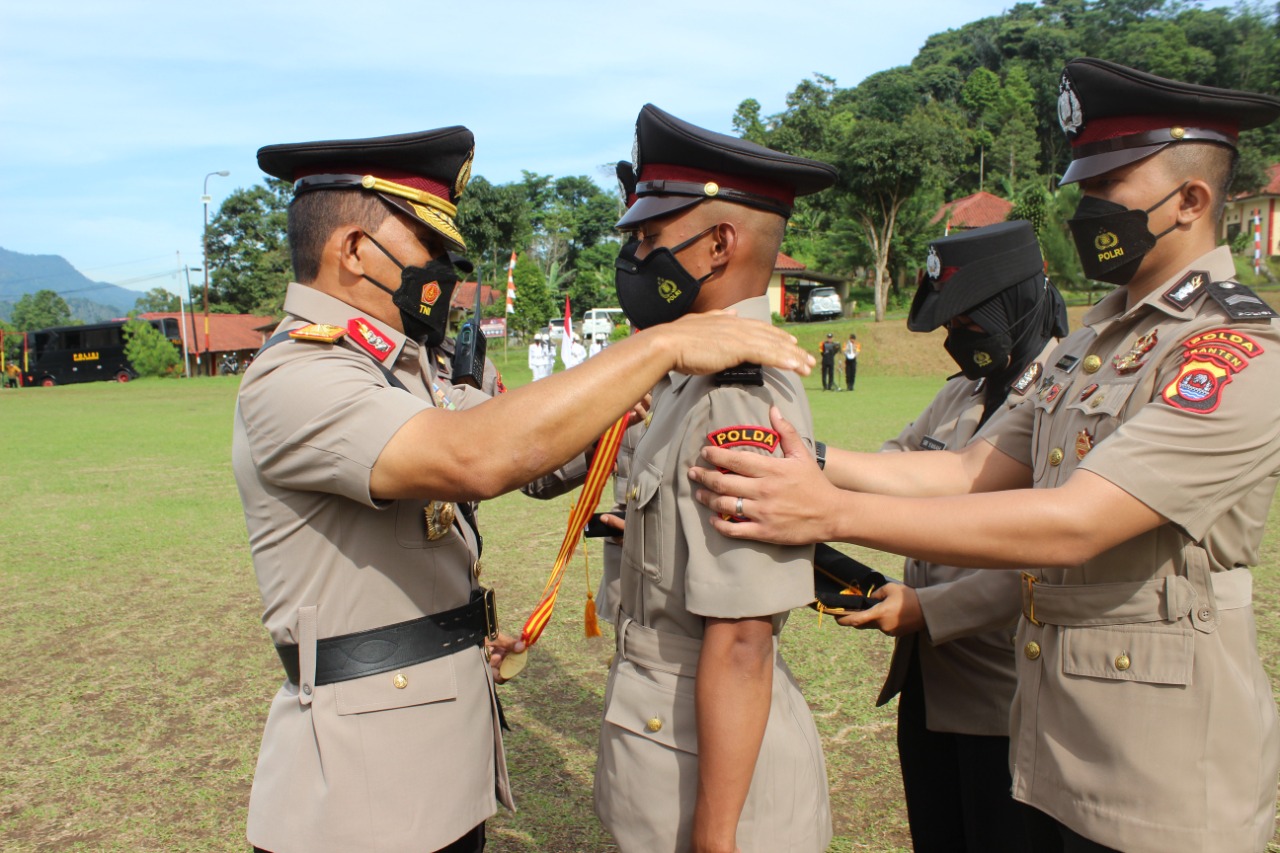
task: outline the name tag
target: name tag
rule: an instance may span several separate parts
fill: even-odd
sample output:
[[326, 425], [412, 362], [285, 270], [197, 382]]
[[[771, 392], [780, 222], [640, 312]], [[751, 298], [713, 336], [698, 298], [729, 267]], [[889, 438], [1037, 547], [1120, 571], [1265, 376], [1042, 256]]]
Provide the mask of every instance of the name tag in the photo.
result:
[[926, 436], [922, 439], [921, 446], [923, 450], [945, 450], [947, 445], [943, 442], [931, 436]]

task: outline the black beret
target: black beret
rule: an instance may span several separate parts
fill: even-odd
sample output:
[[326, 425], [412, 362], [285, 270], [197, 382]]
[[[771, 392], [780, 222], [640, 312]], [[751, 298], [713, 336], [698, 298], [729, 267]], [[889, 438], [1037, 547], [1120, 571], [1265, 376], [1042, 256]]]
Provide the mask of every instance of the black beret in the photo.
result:
[[1004, 290], [1034, 278], [1044, 278], [1044, 263], [1033, 227], [1026, 220], [1015, 220], [953, 234], [930, 243], [925, 272], [912, 303], [908, 318], [908, 329], [917, 332], [929, 332], [959, 315], [964, 314]]
[[257, 151], [258, 164], [265, 173], [282, 180], [295, 182], [295, 195], [317, 190], [357, 188], [375, 192], [399, 209], [436, 231], [454, 248], [466, 248], [456, 224], [456, 203], [469, 181], [474, 150], [472, 131], [458, 125], [434, 130], [371, 138], [268, 145]]
[[1058, 106], [1059, 122], [1071, 145], [1073, 160], [1059, 183], [1070, 183], [1093, 177], [1152, 155], [1170, 144], [1185, 141], [1213, 142], [1235, 147], [1240, 131], [1267, 125], [1280, 116], [1280, 100], [1272, 96], [1174, 81], [1100, 59], [1084, 58], [1068, 62], [1062, 73]]
[[795, 198], [829, 188], [836, 180], [836, 169], [828, 164], [782, 153], [745, 140], [699, 128], [647, 103], [638, 114], [632, 164], [619, 163], [618, 174], [631, 206], [616, 227], [632, 227], [646, 220], [676, 212], [712, 197], [790, 216]]

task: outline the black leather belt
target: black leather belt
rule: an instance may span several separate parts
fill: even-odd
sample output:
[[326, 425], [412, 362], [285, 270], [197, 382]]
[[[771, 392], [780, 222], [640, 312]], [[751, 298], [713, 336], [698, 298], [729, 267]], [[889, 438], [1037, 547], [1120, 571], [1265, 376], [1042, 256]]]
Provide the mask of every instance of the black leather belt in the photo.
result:
[[[474, 590], [469, 604], [451, 610], [384, 627], [317, 640], [315, 686], [341, 682], [411, 666], [451, 654], [469, 646], [482, 646], [486, 638], [496, 637], [497, 623], [493, 589]], [[299, 650], [297, 644], [275, 646], [289, 681], [298, 685], [300, 678]]]

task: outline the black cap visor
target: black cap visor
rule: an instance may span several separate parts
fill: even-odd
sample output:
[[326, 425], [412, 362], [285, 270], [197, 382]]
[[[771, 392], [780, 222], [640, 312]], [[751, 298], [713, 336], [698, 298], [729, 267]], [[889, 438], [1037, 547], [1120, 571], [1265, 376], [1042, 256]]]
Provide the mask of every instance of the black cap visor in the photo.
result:
[[1072, 161], [1059, 181], [1059, 185], [1064, 185], [1095, 177], [1146, 158], [1158, 152], [1173, 141], [1168, 142], [1104, 152], [1080, 158]]
[[614, 227], [618, 229], [631, 229], [648, 220], [673, 214], [690, 207], [704, 200], [704, 196], [649, 195], [638, 198]]

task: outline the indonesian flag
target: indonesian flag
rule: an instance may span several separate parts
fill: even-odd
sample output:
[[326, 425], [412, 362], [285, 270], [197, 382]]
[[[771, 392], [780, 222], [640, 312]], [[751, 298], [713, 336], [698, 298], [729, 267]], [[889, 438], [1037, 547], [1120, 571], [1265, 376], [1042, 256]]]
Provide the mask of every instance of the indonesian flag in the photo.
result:
[[566, 295], [564, 315], [564, 339], [567, 344], [572, 341], [572, 328], [570, 306], [570, 301], [568, 295]]
[[515, 250], [513, 251], [509, 262], [506, 301], [506, 314], [514, 314], [514, 301], [515, 297], [514, 270], [517, 258]]

